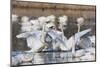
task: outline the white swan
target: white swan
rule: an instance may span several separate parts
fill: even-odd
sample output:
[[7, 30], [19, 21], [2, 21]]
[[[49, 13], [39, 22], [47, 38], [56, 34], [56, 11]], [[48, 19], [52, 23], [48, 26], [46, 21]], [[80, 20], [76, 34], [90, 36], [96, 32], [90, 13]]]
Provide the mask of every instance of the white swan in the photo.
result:
[[91, 31], [91, 29], [86, 29], [86, 30], [76, 33], [74, 33], [76, 34], [72, 36], [68, 39], [65, 39], [67, 38], [63, 36], [65, 40], [64, 42], [61, 37], [61, 36], [53, 31], [48, 32], [48, 34], [54, 39], [52, 40], [57, 40], [58, 43], [59, 41], [59, 45], [61, 46], [58, 46], [62, 49], [60, 50], [68, 50], [72, 49], [73, 45], [74, 47], [75, 45], [80, 37], [81, 37]]

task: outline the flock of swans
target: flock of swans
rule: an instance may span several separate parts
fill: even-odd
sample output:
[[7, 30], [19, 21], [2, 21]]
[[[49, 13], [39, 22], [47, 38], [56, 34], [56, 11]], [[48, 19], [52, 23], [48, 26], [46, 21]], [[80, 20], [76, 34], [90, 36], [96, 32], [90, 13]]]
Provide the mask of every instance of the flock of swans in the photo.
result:
[[[93, 57], [90, 56], [92, 52], [92, 54], [95, 54], [95, 48], [94, 47], [95, 47], [95, 35], [92, 36], [87, 36], [86, 38], [82, 38], [84, 35], [86, 35], [87, 33], [91, 32], [91, 28], [83, 30], [82, 31], [80, 29], [83, 24], [84, 24], [84, 18], [82, 17], [77, 18], [76, 22], [77, 22], [77, 27], [78, 27], [78, 29], [76, 33], [71, 36], [71, 37], [68, 38], [65, 36], [65, 34], [64, 34], [64, 30], [66, 30], [68, 24], [68, 16], [64, 15], [59, 17], [57, 17], [53, 15], [50, 15], [50, 16], [42, 16], [35, 19], [29, 19], [29, 17], [26, 16], [21, 17], [21, 23], [19, 23], [21, 25], [21, 32], [19, 34], [16, 35], [16, 38], [20, 39], [19, 38], [25, 38], [27, 42], [27, 45], [29, 48], [32, 48], [29, 51], [24, 51], [25, 53], [29, 53], [24, 55], [23, 54], [20, 54], [14, 57], [12, 57], [12, 63], [13, 65], [17, 65], [18, 63], [21, 63], [23, 61], [24, 63], [25, 61], [30, 61], [31, 60], [34, 59], [33, 64], [44, 64], [45, 63], [45, 59], [40, 54], [38, 54], [38, 52], [43, 52], [43, 51], [47, 51], [48, 53], [49, 51], [52, 52], [52, 51], [70, 51], [72, 53], [72, 57], [75, 57], [76, 60], [75, 61], [81, 60], [80, 59], [84, 59], [82, 61], [84, 61], [87, 60], [88, 58], [90, 58], [89, 60], [91, 60], [93, 58], [93, 59], [96, 59]], [[12, 23], [16, 22], [18, 20], [18, 15], [16, 15], [14, 14], [12, 15]], [[56, 26], [55, 21], [56, 22], [56, 19], [57, 19], [58, 25]], [[80, 49], [79, 50], [76, 50], [76, 47], [80, 47]], [[64, 54], [62, 55], [61, 53], [60, 56], [67, 56]], [[56, 54], [53, 54], [53, 57], [55, 57], [56, 56]], [[15, 57], [18, 58], [18, 59], [15, 59]], [[80, 58], [76, 58], [76, 57], [80, 57]], [[81, 55], [82, 57], [80, 57]], [[89, 55], [90, 57], [88, 57]], [[87, 55], [84, 55], [87, 54]], [[95, 56], [93, 55], [93, 56]], [[58, 26], [58, 27], [57, 26]], [[59, 30], [58, 30], [59, 29]], [[82, 55], [83, 55], [83, 56]], [[50, 58], [49, 59], [50, 59]], [[19, 60], [18, 59], [19, 59]], [[18, 62], [17, 62], [18, 61]], [[66, 62], [67, 62], [67, 61]]]

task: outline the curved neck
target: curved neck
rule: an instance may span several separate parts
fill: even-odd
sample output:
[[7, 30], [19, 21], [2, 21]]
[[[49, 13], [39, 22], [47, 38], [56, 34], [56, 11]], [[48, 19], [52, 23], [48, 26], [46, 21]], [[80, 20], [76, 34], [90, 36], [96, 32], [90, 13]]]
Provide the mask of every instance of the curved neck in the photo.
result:
[[80, 32], [80, 25], [78, 23], [78, 32]]

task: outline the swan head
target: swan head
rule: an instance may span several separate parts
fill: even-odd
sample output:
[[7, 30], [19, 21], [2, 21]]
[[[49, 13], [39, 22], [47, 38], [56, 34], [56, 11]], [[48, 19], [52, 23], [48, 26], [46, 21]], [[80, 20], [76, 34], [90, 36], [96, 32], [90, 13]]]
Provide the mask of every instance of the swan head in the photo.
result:
[[54, 22], [56, 17], [53, 15], [49, 15], [51, 16], [47, 16], [46, 19], [47, 22]]
[[64, 23], [68, 21], [68, 16], [64, 16], [66, 15], [63, 16], [58, 18], [59, 22], [60, 23]]
[[78, 25], [82, 25], [84, 22], [84, 18], [82, 17], [78, 17], [80, 18], [76, 18], [78, 19], [76, 20]]
[[63, 30], [67, 28], [67, 26], [68, 16], [64, 16], [66, 15], [59, 17], [58, 20], [59, 24], [58, 28], [60, 29], [64, 29]]
[[44, 25], [42, 24], [46, 23], [46, 17], [44, 16], [42, 16], [38, 18], [38, 20], [40, 23], [40, 24]]

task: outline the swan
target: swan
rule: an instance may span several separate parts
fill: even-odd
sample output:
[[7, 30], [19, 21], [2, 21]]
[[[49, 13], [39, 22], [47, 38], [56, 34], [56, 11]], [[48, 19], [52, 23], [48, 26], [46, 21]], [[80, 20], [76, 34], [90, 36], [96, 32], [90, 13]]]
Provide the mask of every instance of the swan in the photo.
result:
[[[91, 37], [87, 36], [88, 37], [79, 38], [78, 43], [77, 41], [77, 46], [79, 46], [81, 48], [85, 49], [93, 46], [92, 45]], [[76, 32], [80, 32], [80, 28], [84, 23], [84, 18], [82, 17], [81, 17], [77, 18], [76, 22], [77, 20], [78, 31]]]
[[[17, 38], [26, 38], [27, 43], [28, 47], [30, 47], [32, 49], [28, 51], [24, 51], [29, 53], [32, 52], [33, 53], [33, 59], [35, 60], [33, 61], [34, 63], [44, 63], [44, 59], [40, 57], [40, 55], [39, 54], [37, 54], [38, 51], [42, 51], [42, 49], [44, 48], [45, 45], [47, 45], [43, 42], [44, 39], [41, 39], [43, 35], [44, 31], [39, 30], [40, 26], [39, 26], [39, 22], [42, 22], [42, 20], [40, 21], [40, 19], [39, 20], [32, 20], [30, 22], [33, 25], [30, 25], [30, 27], [29, 26], [27, 26], [28, 27], [28, 29], [30, 29], [30, 30], [26, 30], [26, 32], [22, 32], [22, 33], [20, 33], [20, 34], [16, 35]], [[38, 59], [42, 59], [40, 61]], [[24, 23], [27, 23], [27, 22], [24, 22]], [[42, 62], [41, 61], [42, 60]], [[43, 18], [42, 18], [43, 19]], [[27, 20], [26, 20], [27, 21]], [[23, 25], [22, 25], [23, 26]], [[38, 55], [38, 56], [37, 55]]]

